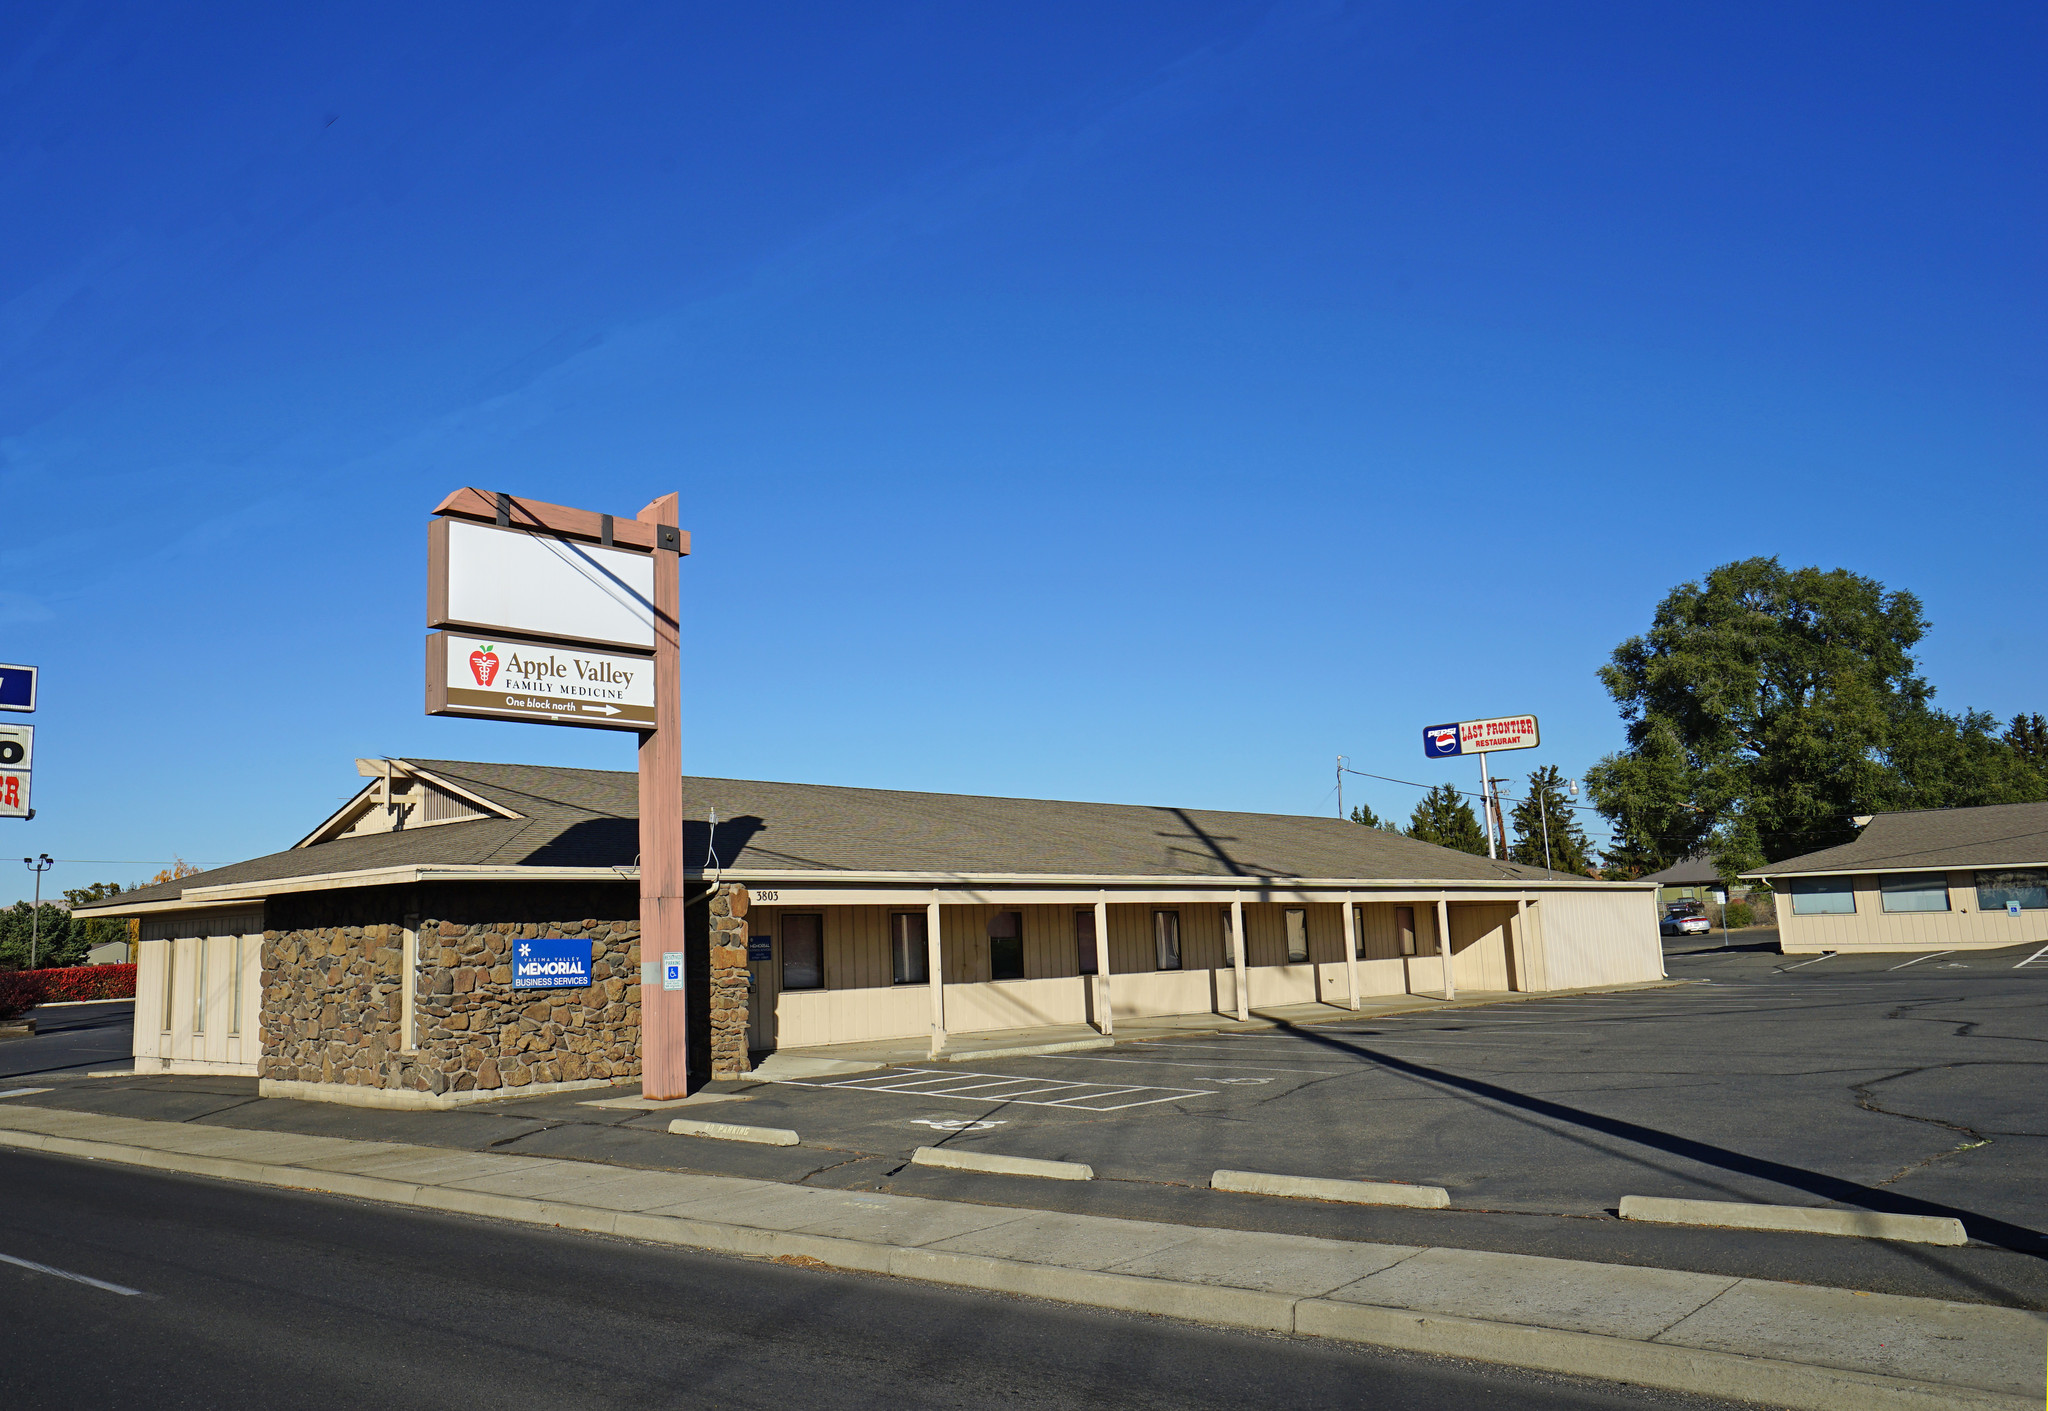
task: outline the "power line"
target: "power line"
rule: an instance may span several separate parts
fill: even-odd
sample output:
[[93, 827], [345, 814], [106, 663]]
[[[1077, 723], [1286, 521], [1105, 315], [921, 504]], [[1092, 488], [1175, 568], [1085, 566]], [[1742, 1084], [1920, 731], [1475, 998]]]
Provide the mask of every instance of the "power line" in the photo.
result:
[[[1476, 791], [1458, 789], [1450, 785], [1433, 785], [1352, 769], [1346, 765], [1344, 772], [1426, 790], [1445, 788], [1462, 797], [1484, 799], [1485, 795]], [[1783, 830], [1760, 831], [1759, 835], [1783, 841], [1834, 837], [1836, 829], [1810, 829], [1801, 831]], [[1667, 844], [1678, 841], [1678, 836], [1666, 833], [1650, 833], [1630, 824], [1628, 830], [1645, 839]], [[1595, 805], [1565, 801], [1562, 806], [1573, 810], [1594, 812], [1612, 827], [1617, 822]], [[1510, 803], [1524, 802], [1533, 797], [1502, 794], [1498, 796]]]

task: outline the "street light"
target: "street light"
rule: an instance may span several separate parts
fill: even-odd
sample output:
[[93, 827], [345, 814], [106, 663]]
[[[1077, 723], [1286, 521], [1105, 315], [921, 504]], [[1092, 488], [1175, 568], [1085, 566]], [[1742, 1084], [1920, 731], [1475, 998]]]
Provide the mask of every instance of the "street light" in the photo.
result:
[[39, 938], [40, 900], [40, 880], [42, 874], [55, 864], [49, 853], [42, 853], [36, 858], [24, 858], [23, 862], [35, 875], [35, 900], [32, 912], [32, 941], [30, 970], [36, 969]]

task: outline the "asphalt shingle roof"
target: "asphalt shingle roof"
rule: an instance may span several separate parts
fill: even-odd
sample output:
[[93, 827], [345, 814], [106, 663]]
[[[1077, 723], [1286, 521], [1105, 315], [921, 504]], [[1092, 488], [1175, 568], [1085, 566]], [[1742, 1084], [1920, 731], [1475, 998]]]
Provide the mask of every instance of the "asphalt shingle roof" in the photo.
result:
[[1686, 858], [1660, 871], [1646, 875], [1636, 880], [1656, 883], [1661, 886], [1684, 886], [1713, 884], [1721, 879], [1710, 857], [1700, 855]]
[[1925, 868], [1988, 868], [2048, 865], [2048, 801], [1875, 815], [1852, 842], [1771, 864], [1746, 875], [1778, 876], [1811, 873], [1911, 870]]
[[[898, 872], [971, 876], [1064, 874], [1151, 877], [1332, 878], [1447, 882], [1587, 879], [1478, 857], [1337, 819], [685, 777], [685, 856], [692, 869], [704, 863], [712, 846], [722, 867], [775, 873]], [[638, 853], [637, 776], [634, 772], [410, 759], [404, 762], [518, 813], [519, 819], [477, 819], [313, 844], [121, 895], [122, 905], [176, 899], [184, 890], [391, 867], [456, 864], [551, 867], [631, 867]], [[717, 810], [715, 838], [706, 820]]]

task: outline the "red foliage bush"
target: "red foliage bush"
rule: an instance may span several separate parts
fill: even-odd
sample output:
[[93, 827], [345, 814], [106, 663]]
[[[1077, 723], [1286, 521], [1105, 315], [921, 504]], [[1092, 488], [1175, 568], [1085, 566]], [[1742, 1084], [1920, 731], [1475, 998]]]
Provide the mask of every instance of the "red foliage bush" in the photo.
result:
[[128, 998], [135, 996], [137, 966], [133, 964], [54, 968], [25, 971], [0, 972], [0, 1017], [15, 1015], [40, 1003]]

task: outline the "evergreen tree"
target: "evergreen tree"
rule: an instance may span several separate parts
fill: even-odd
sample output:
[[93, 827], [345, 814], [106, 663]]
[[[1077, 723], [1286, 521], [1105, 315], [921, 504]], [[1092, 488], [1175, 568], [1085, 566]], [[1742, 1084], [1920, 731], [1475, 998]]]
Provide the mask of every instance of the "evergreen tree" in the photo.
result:
[[2030, 715], [2016, 714], [2006, 728], [2003, 740], [2018, 756], [2037, 772], [2048, 776], [2048, 722], [2039, 712]]
[[1447, 784], [1431, 790], [1415, 807], [1406, 834], [1413, 839], [1481, 856], [1487, 853], [1486, 835], [1473, 808], [1454, 786]]
[[[1591, 843], [1583, 831], [1559, 770], [1546, 764], [1529, 774], [1527, 797], [1516, 804], [1510, 816], [1516, 838], [1508, 854], [1515, 862], [1581, 875], [1592, 872]], [[1548, 829], [1547, 862], [1545, 825]]]
[[1369, 806], [1361, 804], [1351, 809], [1350, 822], [1373, 828], [1385, 829], [1389, 826], [1372, 812]]
[[80, 964], [84, 950], [75, 944], [74, 924], [68, 910], [55, 902], [45, 901], [37, 908], [25, 899], [0, 912], [0, 967], [27, 969], [33, 962], [37, 969]]

